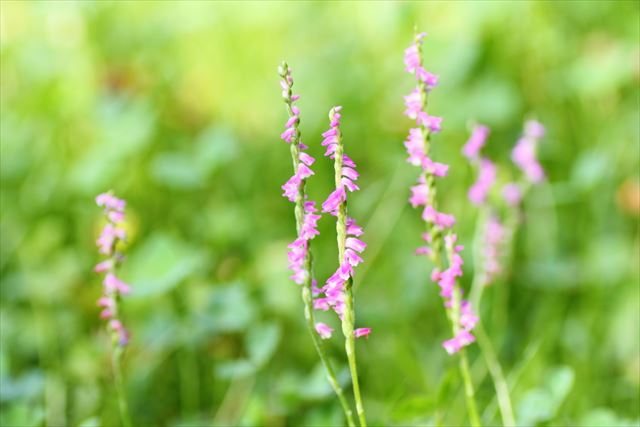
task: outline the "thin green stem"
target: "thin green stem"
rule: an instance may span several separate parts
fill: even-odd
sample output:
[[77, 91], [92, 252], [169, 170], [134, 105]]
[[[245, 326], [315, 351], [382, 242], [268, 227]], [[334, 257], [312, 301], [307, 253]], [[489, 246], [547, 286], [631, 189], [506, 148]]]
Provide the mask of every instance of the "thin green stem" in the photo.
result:
[[352, 289], [353, 285], [351, 277], [344, 286], [346, 286], [345, 305], [345, 314], [343, 317], [342, 328], [345, 339], [345, 348], [347, 355], [352, 380], [354, 396], [358, 418], [361, 427], [366, 427], [367, 423], [362, 399], [360, 390], [358, 377], [355, 347], [354, 324], [354, 302]]
[[[459, 353], [459, 362], [460, 372], [464, 383], [467, 408], [470, 421], [474, 427], [481, 425], [475, 400], [473, 384], [470, 373], [466, 351], [462, 348]], [[445, 240], [442, 229], [425, 221], [431, 245], [431, 260], [436, 268], [442, 273], [443, 265], [441, 254]], [[454, 338], [460, 330], [459, 322], [460, 316], [461, 294], [460, 286], [456, 283], [454, 289], [452, 307], [447, 312]], [[437, 193], [434, 175], [425, 169], [420, 176], [428, 187], [427, 204], [437, 211]], [[428, 102], [428, 93], [426, 84], [418, 78], [418, 89], [421, 100], [421, 110], [426, 113]], [[431, 146], [430, 142], [431, 132], [428, 126], [421, 124], [420, 129], [424, 139], [424, 156], [429, 156]], [[422, 52], [421, 43], [416, 30], [415, 42], [420, 60], [422, 65]], [[450, 265], [453, 255], [454, 247], [446, 247], [447, 260]]]
[[116, 392], [118, 403], [122, 424], [125, 427], [131, 427], [132, 424], [127, 403], [121, 367], [121, 362], [122, 350], [117, 343], [118, 338], [114, 336], [113, 341], [115, 341], [112, 353], [112, 363], [114, 374]]
[[[359, 386], [355, 347], [355, 338], [354, 333], [355, 317], [353, 287], [353, 281], [351, 277], [345, 282], [344, 296], [345, 300], [344, 312], [341, 321], [341, 326], [343, 334], [345, 338], [345, 350], [347, 355], [352, 382], [357, 413], [359, 421], [361, 427], [367, 427], [366, 418]], [[346, 240], [347, 204], [346, 198], [340, 204], [337, 217], [336, 226], [336, 230], [338, 250], [338, 259], [340, 264], [345, 261]], [[336, 138], [337, 141], [334, 156], [335, 185], [337, 189], [342, 186], [342, 174], [344, 150], [341, 133], [338, 128]], [[330, 118], [333, 122], [334, 109], [330, 111]]]
[[469, 418], [472, 426], [477, 427], [482, 426], [475, 401], [475, 396], [473, 384], [471, 377], [466, 350], [464, 348], [459, 351], [459, 361], [460, 369], [464, 384], [466, 400]]
[[475, 330], [479, 345], [490, 374], [493, 380], [502, 419], [504, 426], [515, 426], [515, 421], [509, 392], [509, 388], [501, 367], [489, 338], [480, 320], [476, 326]]
[[308, 286], [303, 286], [302, 291], [302, 297], [305, 307], [305, 317], [308, 329], [313, 341], [314, 345], [326, 372], [327, 378], [339, 401], [345, 414], [347, 422], [350, 427], [355, 427], [353, 416], [353, 411], [348, 403], [342, 388], [339, 383], [332, 365], [326, 353], [324, 345], [315, 329], [315, 322], [313, 312], [313, 304], [311, 296], [311, 291]]
[[[476, 336], [495, 389], [503, 425], [512, 427], [515, 423], [508, 385], [505, 378], [492, 343], [484, 329], [482, 322], [478, 321], [476, 328]], [[482, 209], [478, 216], [473, 246], [474, 266], [475, 270], [471, 293], [472, 304], [480, 312], [481, 297], [484, 289], [487, 285], [487, 275], [482, 253], [484, 236], [489, 213], [486, 209]], [[510, 216], [505, 228], [506, 234], [503, 246], [507, 253], [503, 253], [503, 259], [509, 258], [512, 239], [515, 226], [515, 219], [514, 212], [510, 212]]]

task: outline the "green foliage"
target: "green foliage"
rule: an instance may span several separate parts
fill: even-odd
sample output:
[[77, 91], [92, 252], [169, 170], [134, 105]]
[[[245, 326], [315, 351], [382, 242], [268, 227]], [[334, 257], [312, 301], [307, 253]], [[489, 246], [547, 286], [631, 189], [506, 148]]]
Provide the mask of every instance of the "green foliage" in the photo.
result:
[[[411, 78], [403, 72], [402, 51], [411, 41], [414, 25], [430, 33], [425, 42], [426, 64], [442, 81], [430, 100], [430, 113], [444, 117], [443, 132], [434, 139], [433, 156], [451, 165], [450, 176], [442, 182], [440, 205], [457, 216], [465, 266], [464, 287], [469, 287], [473, 273], [471, 245], [477, 211], [468, 204], [465, 193], [474, 178], [460, 152], [473, 119], [492, 127], [487, 153], [504, 167], [501, 178], [515, 173], [508, 157], [525, 117], [535, 116], [549, 128], [539, 154], [550, 180], [529, 194], [509, 274], [485, 291], [481, 316], [507, 376], [518, 421], [524, 425], [628, 426], [640, 421], [639, 204], [640, 154], [638, 38], [638, 2], [251, 2], [6, 2], [0, 4], [0, 425], [117, 425], [119, 421], [109, 360], [109, 344], [95, 304], [101, 285], [92, 268], [99, 258], [94, 244], [101, 222], [93, 196], [110, 189], [128, 201], [128, 242], [121, 277], [134, 288], [123, 304], [124, 318], [133, 335], [123, 359], [127, 392], [135, 425], [343, 425], [341, 410], [324, 377], [304, 323], [299, 288], [287, 279], [285, 248], [294, 235], [293, 211], [279, 189], [291, 174], [290, 150], [279, 138], [286, 119], [275, 69], [284, 58], [292, 65], [304, 139], [317, 161], [309, 187], [310, 197], [321, 202], [332, 188], [332, 170], [319, 145], [331, 106], [342, 104], [346, 150], [359, 165], [361, 190], [350, 201], [349, 211], [364, 225], [368, 247], [356, 276], [357, 324], [374, 328], [370, 338], [356, 343], [364, 402], [372, 425], [465, 425], [464, 396], [454, 362], [440, 347], [448, 332], [437, 288], [428, 281], [431, 265], [412, 255], [422, 232], [419, 214], [407, 206], [408, 188], [416, 179], [401, 146], [411, 122], [402, 116], [402, 97], [411, 89]], [[488, 425], [500, 424], [494, 390], [476, 346], [469, 353], [483, 421]], [[324, 218], [314, 245], [317, 278], [322, 282], [336, 269], [334, 222]], [[345, 385], [349, 382], [341, 339], [333, 338], [328, 348]], [[338, 328], [335, 316], [318, 313], [319, 320]]]

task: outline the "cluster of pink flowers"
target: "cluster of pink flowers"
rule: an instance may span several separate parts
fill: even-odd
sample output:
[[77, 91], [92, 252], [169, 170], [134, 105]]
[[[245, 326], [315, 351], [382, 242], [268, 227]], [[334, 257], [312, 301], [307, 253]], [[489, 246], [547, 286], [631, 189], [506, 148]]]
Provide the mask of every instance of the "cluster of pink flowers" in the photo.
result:
[[485, 281], [486, 285], [492, 283], [496, 276], [500, 274], [502, 270], [502, 267], [500, 262], [501, 248], [505, 239], [505, 229], [497, 216], [491, 214], [485, 225], [483, 240], [485, 244], [484, 243], [483, 255], [484, 271], [486, 275]]
[[483, 125], [475, 125], [472, 131], [472, 133], [469, 139], [463, 147], [462, 151], [464, 156], [470, 159], [474, 159], [478, 158], [480, 150], [483, 148], [486, 143], [486, 141], [490, 132], [489, 128]]
[[[461, 298], [462, 290], [456, 286], [457, 278], [462, 277], [462, 270], [463, 260], [459, 253], [463, 250], [463, 246], [456, 244], [457, 238], [457, 234], [447, 234], [444, 239], [446, 250], [449, 256], [449, 267], [442, 272], [437, 269], [434, 269], [431, 276], [432, 280], [437, 282], [441, 290], [440, 294], [443, 298], [448, 309], [453, 309], [457, 299], [456, 290]], [[465, 346], [475, 342], [475, 337], [470, 333], [475, 327], [479, 319], [474, 313], [469, 302], [465, 300], [460, 299], [458, 316], [452, 321], [456, 322], [454, 329], [456, 332], [454, 337], [443, 342], [444, 349], [450, 354], [455, 353]]]
[[468, 197], [471, 202], [476, 205], [480, 205], [484, 203], [488, 194], [496, 179], [497, 173], [497, 169], [493, 162], [486, 158], [482, 158], [479, 163], [479, 173], [476, 181], [469, 190]]
[[489, 133], [489, 128], [482, 125], [475, 125], [471, 136], [465, 145], [462, 150], [463, 154], [471, 161], [478, 164], [479, 172], [477, 180], [470, 189], [468, 193], [468, 197], [471, 202], [476, 205], [480, 205], [484, 203], [488, 194], [496, 179], [497, 175], [496, 165], [488, 159], [484, 157], [480, 157], [480, 151], [485, 144]]
[[545, 176], [544, 171], [537, 159], [536, 154], [538, 142], [545, 134], [545, 129], [542, 124], [534, 120], [530, 120], [525, 123], [524, 135], [518, 141], [512, 152], [512, 160], [524, 173], [529, 181], [535, 184], [543, 180]]
[[118, 303], [120, 296], [130, 293], [130, 286], [118, 278], [115, 273], [116, 267], [123, 258], [116, 250], [117, 243], [124, 240], [127, 236], [122, 226], [125, 218], [124, 211], [126, 202], [109, 193], [102, 193], [95, 198], [98, 206], [103, 207], [107, 223], [104, 227], [96, 243], [100, 253], [109, 257], [95, 266], [95, 272], [100, 273], [106, 273], [103, 280], [103, 294], [97, 303], [102, 309], [100, 317], [109, 321], [109, 327], [117, 338], [118, 343], [122, 346], [126, 345], [129, 339], [129, 335], [118, 316]]
[[292, 272], [291, 279], [296, 283], [302, 285], [309, 279], [310, 275], [308, 269], [307, 260], [309, 256], [309, 241], [319, 234], [317, 227], [317, 223], [321, 216], [316, 213], [315, 201], [305, 200], [303, 186], [307, 178], [315, 173], [310, 169], [315, 160], [312, 156], [303, 151], [309, 148], [302, 143], [298, 127], [300, 120], [300, 109], [292, 104], [299, 99], [299, 95], [292, 95], [293, 79], [291, 75], [291, 68], [282, 69], [281, 79], [282, 95], [289, 109], [289, 118], [285, 124], [286, 130], [281, 134], [281, 138], [286, 142], [293, 145], [292, 150], [296, 158], [294, 160], [295, 173], [282, 187], [284, 197], [296, 204], [301, 203], [302, 211], [302, 221], [299, 227], [297, 238], [289, 245], [288, 258], [289, 268]]
[[509, 206], [514, 207], [518, 205], [522, 199], [522, 192], [519, 185], [516, 183], [511, 182], [504, 185], [502, 191], [502, 196], [506, 202]]
[[[354, 219], [346, 216], [346, 190], [352, 192], [360, 189], [355, 183], [359, 176], [356, 170], [356, 164], [343, 151], [341, 140], [340, 121], [342, 107], [336, 106], [330, 110], [330, 129], [322, 134], [324, 139], [322, 145], [327, 147], [325, 155], [336, 162], [336, 175], [339, 177], [336, 182], [336, 189], [330, 194], [322, 205], [322, 211], [337, 217], [339, 222], [344, 217], [345, 235], [338, 238], [344, 238], [344, 248], [342, 258], [336, 271], [327, 280], [324, 286], [316, 291], [317, 294], [324, 294], [324, 297], [319, 297], [314, 300], [314, 307], [319, 310], [328, 311], [331, 307], [342, 320], [344, 315], [345, 305], [345, 283], [354, 277], [354, 268], [363, 261], [360, 255], [366, 247], [365, 243], [357, 238], [363, 234], [363, 230]], [[322, 323], [317, 323], [316, 329], [322, 338], [330, 338], [332, 331], [330, 327]], [[354, 331], [355, 337], [366, 336], [371, 332], [371, 328], [359, 328]]]
[[[437, 85], [438, 77], [423, 69], [421, 45], [426, 33], [417, 34], [414, 42], [405, 52], [404, 60], [407, 72], [415, 75], [417, 86], [405, 99], [405, 115], [416, 122], [418, 127], [410, 129], [408, 137], [404, 144], [407, 150], [409, 163], [422, 169], [417, 185], [412, 187], [409, 202], [414, 208], [423, 206], [422, 218], [430, 227], [430, 231], [422, 236], [428, 245], [417, 248], [416, 253], [428, 255], [434, 261], [439, 259], [440, 242], [445, 231], [444, 241], [447, 248], [448, 267], [442, 271], [435, 267], [430, 278], [439, 285], [447, 310], [459, 310], [459, 316], [453, 319], [455, 336], [442, 344], [450, 355], [476, 340], [471, 332], [478, 320], [474, 314], [468, 301], [462, 300], [462, 290], [457, 284], [457, 279], [462, 276], [462, 258], [459, 254], [463, 247], [455, 244], [457, 236], [449, 230], [455, 225], [455, 216], [437, 211], [435, 207], [435, 178], [447, 176], [449, 166], [433, 161], [428, 155], [430, 135], [441, 130], [442, 118], [428, 115], [425, 110], [427, 94]], [[472, 152], [478, 150], [486, 137], [480, 128], [468, 151]], [[486, 177], [480, 187], [481, 192], [490, 177]]]

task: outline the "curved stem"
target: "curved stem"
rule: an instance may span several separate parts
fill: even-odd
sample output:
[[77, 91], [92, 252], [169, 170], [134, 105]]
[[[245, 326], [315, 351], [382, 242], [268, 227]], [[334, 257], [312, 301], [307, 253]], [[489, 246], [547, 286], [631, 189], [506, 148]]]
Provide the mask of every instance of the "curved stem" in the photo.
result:
[[464, 348], [460, 350], [459, 361], [460, 369], [464, 384], [467, 408], [471, 426], [478, 427], [482, 425], [479, 417], [475, 399], [475, 395], [469, 367], [466, 351]]
[[509, 393], [509, 388], [501, 367], [489, 338], [480, 320], [476, 326], [476, 334], [480, 348], [488, 368], [493, 381], [504, 427], [505, 426], [515, 426], [515, 421]]

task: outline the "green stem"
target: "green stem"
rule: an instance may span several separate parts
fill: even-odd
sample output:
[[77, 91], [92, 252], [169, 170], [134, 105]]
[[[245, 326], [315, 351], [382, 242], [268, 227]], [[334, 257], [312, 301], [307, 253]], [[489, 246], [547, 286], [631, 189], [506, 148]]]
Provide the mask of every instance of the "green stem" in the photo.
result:
[[[125, 427], [131, 427], [132, 425], [131, 419], [129, 413], [121, 368], [121, 360], [122, 350], [117, 343], [114, 346], [112, 353], [112, 360], [117, 398], [122, 424]], [[117, 336], [114, 340], [118, 340]]]
[[313, 341], [315, 347], [326, 372], [328, 381], [338, 398], [344, 412], [349, 427], [355, 427], [352, 410], [346, 399], [344, 392], [338, 381], [331, 363], [326, 353], [324, 345], [315, 329], [315, 322], [313, 312], [313, 305], [310, 287], [303, 286], [302, 291], [302, 297], [305, 307], [304, 313], [308, 329]]
[[[459, 352], [459, 367], [464, 386], [467, 410], [470, 422], [472, 426], [477, 427], [482, 425], [479, 417], [475, 399], [475, 395], [466, 349], [462, 348]], [[453, 293], [453, 302], [452, 307], [449, 312], [449, 318], [452, 328], [453, 337], [457, 335], [461, 329], [459, 324], [461, 304], [462, 291], [458, 286]], [[447, 247], [448, 258], [450, 259], [452, 254], [453, 248]]]
[[459, 361], [460, 369], [464, 384], [467, 408], [471, 425], [477, 427], [482, 426], [475, 401], [475, 395], [472, 381], [469, 366], [466, 350], [464, 348], [459, 351]]
[[[481, 425], [475, 401], [473, 384], [470, 373], [468, 360], [465, 349], [461, 349], [459, 353], [459, 365], [462, 378], [464, 383], [467, 408], [470, 421], [474, 427]], [[444, 239], [443, 232], [439, 227], [426, 223], [427, 231], [430, 235], [431, 239], [431, 259], [435, 267], [441, 272], [443, 271], [443, 266], [441, 254]], [[449, 319], [453, 335], [456, 336], [460, 329], [459, 325], [461, 296], [461, 289], [457, 283], [453, 293], [453, 307], [447, 310], [447, 314]], [[429, 189], [427, 204], [437, 210], [436, 188], [434, 175], [425, 170], [421, 173]], [[421, 97], [422, 111], [426, 112], [428, 103], [428, 94], [426, 85], [420, 78], [418, 81], [418, 89]], [[426, 126], [421, 124], [420, 128], [424, 139], [424, 154], [429, 157], [431, 130]], [[418, 49], [419, 58], [422, 65], [422, 52], [420, 40], [417, 37], [417, 29], [415, 42]], [[453, 248], [445, 248], [449, 265], [453, 254]]]
[[[341, 321], [342, 332], [345, 338], [345, 350], [347, 355], [352, 382], [357, 415], [361, 427], [367, 427], [366, 418], [359, 385], [355, 347], [354, 327], [355, 323], [355, 316], [353, 290], [353, 280], [351, 277], [346, 281], [344, 290], [345, 302], [344, 312]], [[340, 204], [336, 224], [336, 230], [338, 249], [338, 254], [339, 264], [345, 261], [346, 239], [347, 204], [345, 200]], [[335, 185], [337, 189], [341, 186], [344, 149], [340, 130], [338, 129], [336, 149], [334, 157]], [[330, 111], [330, 119], [333, 120], [334, 109]]]
[[345, 339], [345, 348], [348, 360], [352, 380], [354, 396], [358, 418], [361, 427], [366, 427], [367, 423], [362, 399], [359, 384], [357, 369], [355, 346], [354, 325], [355, 321], [353, 295], [352, 289], [353, 285], [351, 277], [346, 284], [345, 307], [345, 314], [343, 317], [342, 328]]
[[515, 421], [509, 393], [509, 388], [501, 367], [489, 338], [480, 320], [475, 329], [479, 345], [493, 381], [504, 427], [505, 426], [515, 426]]

